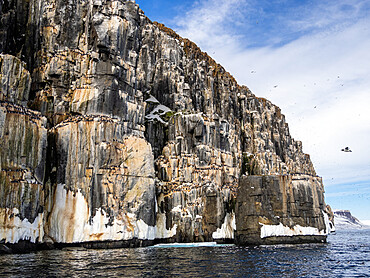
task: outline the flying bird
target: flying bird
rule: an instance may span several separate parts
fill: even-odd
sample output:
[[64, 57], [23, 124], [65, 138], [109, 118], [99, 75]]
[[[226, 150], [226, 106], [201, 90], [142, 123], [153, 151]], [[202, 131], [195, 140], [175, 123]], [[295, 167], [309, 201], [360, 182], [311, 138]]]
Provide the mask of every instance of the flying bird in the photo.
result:
[[349, 147], [345, 147], [345, 148], [340, 151], [347, 152], [352, 152], [351, 148], [350, 150]]

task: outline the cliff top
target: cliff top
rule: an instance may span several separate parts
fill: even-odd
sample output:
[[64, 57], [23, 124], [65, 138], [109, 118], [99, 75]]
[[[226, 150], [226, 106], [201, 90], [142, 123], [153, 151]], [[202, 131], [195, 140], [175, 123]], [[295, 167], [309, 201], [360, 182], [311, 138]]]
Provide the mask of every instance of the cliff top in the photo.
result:
[[230, 73], [225, 70], [223, 66], [218, 63], [211, 57], [207, 53], [202, 51], [195, 43], [188, 39], [180, 36], [175, 31], [161, 23], [154, 21], [153, 24], [159, 28], [159, 29], [167, 34], [173, 38], [179, 40], [183, 48], [186, 55], [189, 59], [195, 59], [205, 61], [211, 66], [212, 66], [214, 70], [213, 72], [214, 76], [223, 76], [227, 78], [232, 82], [234, 86], [236, 86], [240, 89], [245, 90], [249, 93], [252, 93], [247, 86], [243, 85], [239, 85], [235, 79]]

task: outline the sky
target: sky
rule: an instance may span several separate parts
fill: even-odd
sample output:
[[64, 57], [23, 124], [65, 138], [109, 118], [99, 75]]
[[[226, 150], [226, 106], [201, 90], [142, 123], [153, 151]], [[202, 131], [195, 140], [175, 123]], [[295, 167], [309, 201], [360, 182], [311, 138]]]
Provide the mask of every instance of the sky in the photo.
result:
[[[370, 25], [370, 0], [294, 0], [152, 0], [135, 0], [151, 20], [160, 22], [173, 29], [180, 35], [193, 41], [234, 76], [240, 85], [246, 85], [257, 97], [265, 97], [281, 108], [286, 117], [292, 137], [303, 142], [303, 151], [310, 155], [318, 175], [323, 177], [326, 201], [334, 209], [349, 209], [355, 217], [364, 220], [370, 220]], [[341, 152], [347, 145], [353, 152]]]

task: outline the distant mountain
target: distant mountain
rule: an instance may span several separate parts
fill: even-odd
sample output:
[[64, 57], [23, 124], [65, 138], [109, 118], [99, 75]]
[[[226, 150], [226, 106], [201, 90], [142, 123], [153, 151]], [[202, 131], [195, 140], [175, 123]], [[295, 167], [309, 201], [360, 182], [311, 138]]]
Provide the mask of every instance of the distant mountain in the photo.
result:
[[341, 229], [363, 229], [368, 228], [370, 227], [363, 223], [355, 217], [353, 216], [349, 210], [333, 210], [334, 214], [334, 221], [336, 229], [340, 230]]

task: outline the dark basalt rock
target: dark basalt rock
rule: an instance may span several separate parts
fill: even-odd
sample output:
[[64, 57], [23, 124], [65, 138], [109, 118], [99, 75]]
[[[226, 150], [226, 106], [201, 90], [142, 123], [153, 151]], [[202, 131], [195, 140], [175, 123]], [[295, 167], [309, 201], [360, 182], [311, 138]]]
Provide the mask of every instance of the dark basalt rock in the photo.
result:
[[242, 234], [238, 234], [235, 239], [235, 243], [238, 245], [243, 246], [251, 246], [266, 245], [289, 244], [296, 244], [319, 243], [326, 243], [327, 241], [327, 236], [325, 235], [317, 235], [313, 236], [309, 235], [299, 236], [301, 235], [293, 236], [276, 236], [263, 238], [251, 238], [250, 236]]
[[7, 254], [11, 254], [13, 253], [12, 249], [11, 249], [5, 245], [4, 244], [0, 244], [0, 255]]

